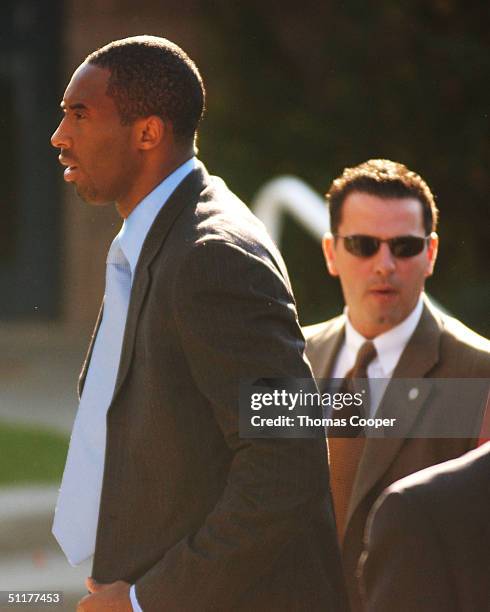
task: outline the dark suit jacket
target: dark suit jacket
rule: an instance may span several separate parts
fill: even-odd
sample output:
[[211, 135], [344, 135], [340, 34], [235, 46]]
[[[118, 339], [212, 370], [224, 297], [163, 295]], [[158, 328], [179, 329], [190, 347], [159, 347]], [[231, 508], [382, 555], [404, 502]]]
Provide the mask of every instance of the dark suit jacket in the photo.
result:
[[389, 488], [378, 501], [368, 522], [368, 549], [363, 564], [363, 580], [365, 584], [368, 611], [376, 612], [489, 612], [490, 605], [490, 444], [488, 443], [462, 457], [423, 471], [403, 479]]
[[[402, 477], [432, 465], [460, 456], [476, 445], [476, 439], [460, 438], [400, 438], [381, 439], [367, 438], [354, 483], [347, 515], [344, 539], [341, 545], [342, 558], [352, 609], [357, 610], [362, 609], [357, 576], [357, 565], [363, 546], [363, 536], [368, 514], [377, 498], [386, 487]], [[457, 320], [442, 313], [425, 298], [423, 313], [416, 329], [399, 360], [392, 378], [490, 378], [490, 342], [470, 330]], [[411, 435], [445, 419], [446, 402], [444, 397], [434, 397], [428, 384], [421, 388], [417, 399], [391, 404], [389, 386], [377, 411], [382, 415], [386, 406], [390, 406], [391, 415], [403, 417], [406, 434]], [[344, 339], [345, 316], [343, 315], [324, 323], [309, 327], [304, 330], [307, 343], [306, 352], [311, 362], [316, 378], [328, 377], [332, 371], [337, 353]]]
[[144, 611], [257, 610], [344, 610], [344, 590], [329, 493], [325, 450], [321, 440], [268, 440], [240, 439], [238, 432], [238, 387], [241, 380], [265, 377], [312, 377], [303, 355], [304, 344], [282, 259], [260, 223], [219, 179], [210, 178], [202, 165], [184, 179], [160, 212], [146, 238], [135, 273], [116, 388], [107, 418], [107, 447], [93, 573], [96, 580], [107, 583], [120, 579], [136, 584], [136, 595]]

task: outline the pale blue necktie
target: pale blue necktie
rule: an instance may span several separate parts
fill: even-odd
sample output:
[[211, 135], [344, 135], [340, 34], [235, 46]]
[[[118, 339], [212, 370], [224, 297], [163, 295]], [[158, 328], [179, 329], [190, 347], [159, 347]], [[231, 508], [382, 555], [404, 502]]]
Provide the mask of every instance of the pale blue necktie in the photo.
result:
[[129, 264], [116, 237], [111, 246], [107, 257], [106, 280], [103, 315], [94, 345], [79, 407], [73, 429], [66, 463], [53, 524], [53, 533], [71, 564], [75, 566], [94, 554], [103, 474], [106, 442], [106, 417], [114, 392], [120, 358], [131, 288], [131, 272]]

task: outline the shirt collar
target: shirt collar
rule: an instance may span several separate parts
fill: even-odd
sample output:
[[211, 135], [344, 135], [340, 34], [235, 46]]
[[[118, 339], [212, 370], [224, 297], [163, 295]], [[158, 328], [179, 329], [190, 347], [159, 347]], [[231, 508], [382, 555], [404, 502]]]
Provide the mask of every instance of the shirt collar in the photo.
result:
[[[390, 377], [396, 366], [409, 340], [416, 328], [421, 316], [423, 308], [423, 296], [422, 293], [415, 307], [412, 311], [400, 324], [376, 337], [372, 341], [375, 346], [377, 353], [377, 358], [385, 376]], [[358, 332], [352, 325], [348, 317], [348, 311], [347, 307], [344, 311], [346, 315], [345, 334], [345, 344], [348, 351], [354, 358], [354, 362], [359, 349], [367, 339]]]
[[143, 244], [150, 229], [158, 214], [171, 195], [182, 181], [198, 164], [196, 157], [192, 157], [170, 174], [146, 196], [138, 204], [124, 221], [118, 236], [120, 246], [130, 265], [132, 278], [133, 278]]

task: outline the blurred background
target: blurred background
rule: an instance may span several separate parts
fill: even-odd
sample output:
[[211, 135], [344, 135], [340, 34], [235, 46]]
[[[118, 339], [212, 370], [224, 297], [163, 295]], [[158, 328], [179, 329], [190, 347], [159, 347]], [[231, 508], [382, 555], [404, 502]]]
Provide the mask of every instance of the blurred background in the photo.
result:
[[[297, 175], [321, 195], [344, 168], [378, 156], [402, 162], [423, 176], [435, 193], [440, 211], [441, 250], [435, 274], [427, 290], [453, 314], [484, 335], [490, 335], [489, 225], [490, 161], [490, 4], [477, 0], [345, 0], [341, 1], [177, 0], [44, 0], [3, 0], [0, 6], [0, 212], [0, 462], [0, 481], [7, 495], [13, 486], [59, 482], [76, 403], [75, 381], [102, 295], [105, 253], [120, 224], [112, 206], [94, 209], [81, 202], [62, 179], [62, 170], [48, 141], [60, 118], [59, 103], [71, 73], [90, 51], [113, 39], [144, 33], [165, 36], [183, 47], [198, 64], [208, 91], [207, 110], [199, 138], [199, 155], [212, 173], [222, 176], [247, 203], [268, 180], [281, 175]], [[291, 219], [286, 219], [281, 245], [290, 273], [302, 323], [313, 323], [339, 313], [342, 303], [338, 283], [326, 275], [319, 243]], [[0, 531], [0, 576], [5, 550], [42, 567], [43, 548], [21, 552], [5, 543], [6, 527]]]

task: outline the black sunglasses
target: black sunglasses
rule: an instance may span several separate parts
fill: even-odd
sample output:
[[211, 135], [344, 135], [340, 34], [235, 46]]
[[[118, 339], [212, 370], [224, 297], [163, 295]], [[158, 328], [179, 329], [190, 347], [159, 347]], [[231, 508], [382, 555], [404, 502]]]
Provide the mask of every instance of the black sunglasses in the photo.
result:
[[380, 247], [381, 243], [387, 243], [393, 256], [399, 258], [407, 258], [412, 257], [421, 253], [431, 236], [422, 237], [407, 235], [409, 236], [399, 236], [388, 239], [381, 239], [376, 237], [365, 235], [357, 235], [343, 236], [336, 234], [334, 238], [339, 238], [343, 239], [345, 249], [350, 253], [358, 257], [368, 258], [377, 253]]

